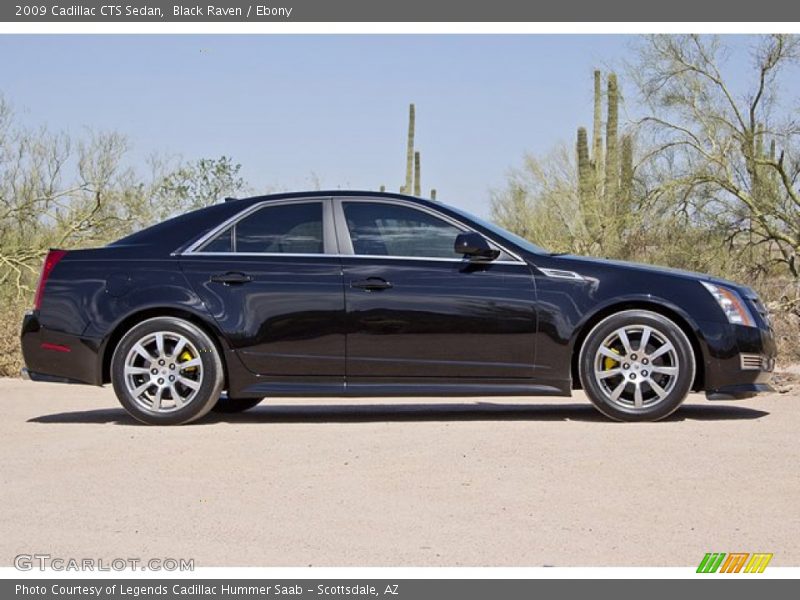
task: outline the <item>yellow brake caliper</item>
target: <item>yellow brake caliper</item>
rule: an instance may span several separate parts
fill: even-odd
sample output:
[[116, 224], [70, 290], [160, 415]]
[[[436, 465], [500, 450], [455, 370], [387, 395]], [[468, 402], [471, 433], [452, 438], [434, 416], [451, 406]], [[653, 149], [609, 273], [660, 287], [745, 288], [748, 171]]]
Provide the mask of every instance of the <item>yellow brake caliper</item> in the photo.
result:
[[[190, 361], [194, 358], [188, 350], [184, 350], [179, 357], [181, 363]], [[184, 370], [188, 372], [193, 372], [198, 368], [193, 366], [194, 367], [188, 367]]]
[[[604, 357], [604, 370], [610, 370], [614, 368], [619, 364], [619, 362], [609, 357]], [[612, 348], [608, 348], [617, 355], [619, 352]]]

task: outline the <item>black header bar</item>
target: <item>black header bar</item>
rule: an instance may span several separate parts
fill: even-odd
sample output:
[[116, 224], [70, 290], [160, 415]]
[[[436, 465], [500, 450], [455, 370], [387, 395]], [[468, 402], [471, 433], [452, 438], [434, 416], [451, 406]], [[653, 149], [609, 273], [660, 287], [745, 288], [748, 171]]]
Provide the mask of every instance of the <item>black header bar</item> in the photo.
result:
[[154, 0], [116, 3], [112, 0], [31, 0], [0, 2], [0, 21], [13, 22], [297, 22], [624, 22], [778, 22], [800, 22], [800, 3], [783, 0], [760, 0], [754, 3], [741, 0], [671, 0], [667, 2], [644, 2], [640, 0], [569, 0], [558, 2], [546, 0], [467, 0], [454, 1], [406, 0], [401, 2], [389, 0], [274, 0], [258, 2], [235, 0], [212, 2], [193, 2]]

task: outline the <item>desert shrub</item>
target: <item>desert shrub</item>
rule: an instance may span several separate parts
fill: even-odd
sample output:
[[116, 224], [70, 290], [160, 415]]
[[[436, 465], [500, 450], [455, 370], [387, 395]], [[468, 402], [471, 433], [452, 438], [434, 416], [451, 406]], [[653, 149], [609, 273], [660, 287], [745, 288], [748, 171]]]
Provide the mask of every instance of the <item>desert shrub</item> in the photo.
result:
[[22, 317], [27, 307], [27, 302], [15, 299], [8, 299], [0, 304], [0, 376], [18, 376], [22, 365], [22, 359], [19, 344], [19, 336]]

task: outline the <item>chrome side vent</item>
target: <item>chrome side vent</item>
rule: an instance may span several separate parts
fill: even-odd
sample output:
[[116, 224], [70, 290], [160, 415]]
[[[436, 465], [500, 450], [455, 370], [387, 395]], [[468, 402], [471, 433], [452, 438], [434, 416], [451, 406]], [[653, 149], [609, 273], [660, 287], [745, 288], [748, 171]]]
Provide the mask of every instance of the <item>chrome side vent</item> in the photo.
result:
[[755, 354], [740, 354], [740, 365], [742, 370], [763, 370], [764, 366], [764, 361], [761, 355]]
[[575, 272], [571, 271], [556, 269], [542, 268], [538, 268], [542, 273], [549, 277], [565, 279], [579, 280], [583, 280], [585, 278], [579, 274]]

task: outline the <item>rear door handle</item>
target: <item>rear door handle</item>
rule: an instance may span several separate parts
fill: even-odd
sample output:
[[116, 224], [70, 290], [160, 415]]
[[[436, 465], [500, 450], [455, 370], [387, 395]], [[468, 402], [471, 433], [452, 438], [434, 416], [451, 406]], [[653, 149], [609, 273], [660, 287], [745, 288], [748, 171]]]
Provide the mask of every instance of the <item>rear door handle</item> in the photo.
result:
[[391, 283], [382, 278], [376, 277], [371, 277], [364, 280], [350, 281], [351, 288], [355, 288], [362, 289], [366, 291], [376, 291], [389, 289], [393, 287]]
[[209, 278], [211, 282], [220, 283], [227, 285], [237, 285], [251, 282], [253, 278], [245, 273], [237, 272], [228, 272], [226, 273], [213, 275]]

